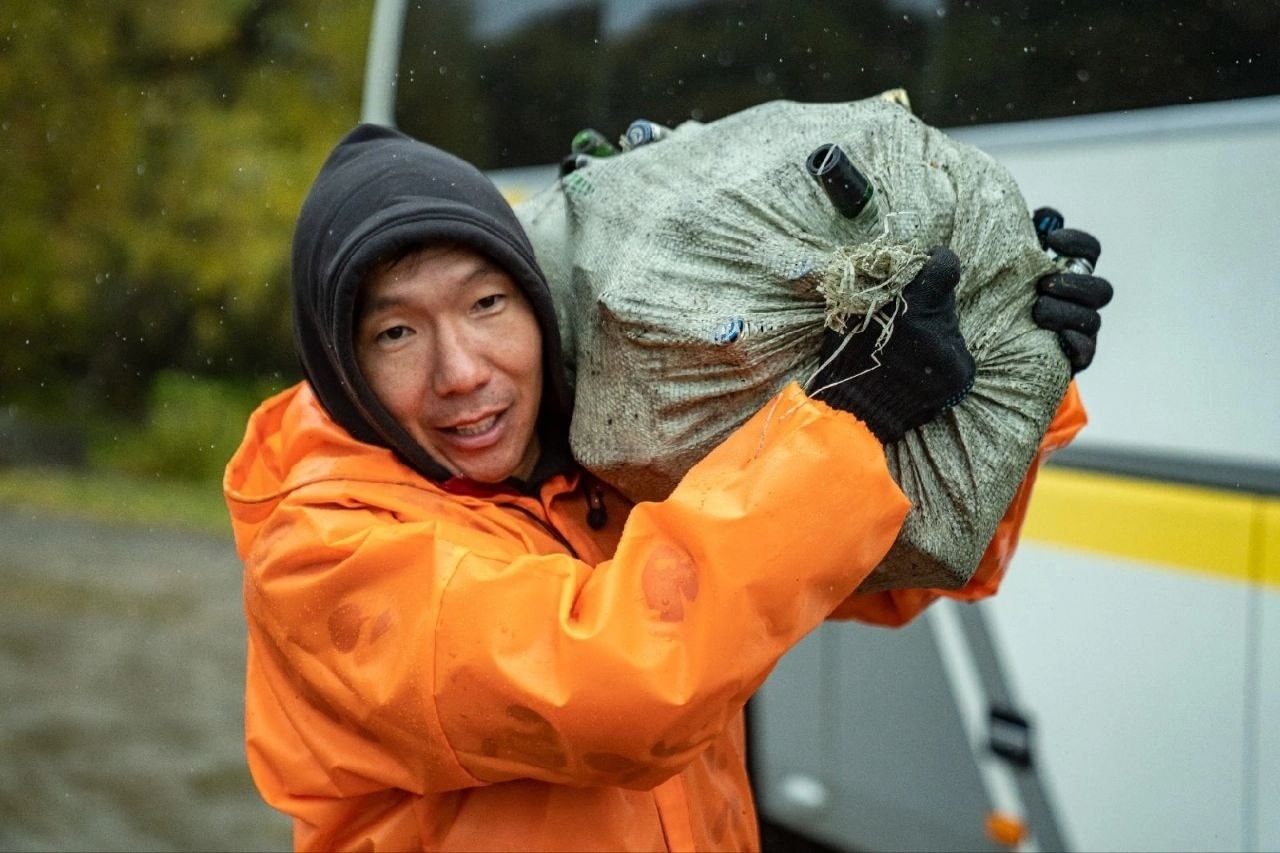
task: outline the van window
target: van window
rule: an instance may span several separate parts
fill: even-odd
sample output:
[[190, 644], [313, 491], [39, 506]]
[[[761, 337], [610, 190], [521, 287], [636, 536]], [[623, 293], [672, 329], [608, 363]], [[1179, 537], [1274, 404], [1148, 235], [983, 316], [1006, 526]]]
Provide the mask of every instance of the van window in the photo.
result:
[[775, 0], [419, 0], [409, 3], [399, 72], [396, 121], [405, 130], [491, 169], [559, 162], [576, 132], [591, 126], [616, 139], [636, 117], [673, 125], [689, 118], [708, 121], [767, 100], [842, 101], [866, 97], [896, 86], [906, 88], [916, 114], [934, 126], [953, 127], [1280, 93], [1280, 4], [1273, 0], [900, 0], [811, 3]]

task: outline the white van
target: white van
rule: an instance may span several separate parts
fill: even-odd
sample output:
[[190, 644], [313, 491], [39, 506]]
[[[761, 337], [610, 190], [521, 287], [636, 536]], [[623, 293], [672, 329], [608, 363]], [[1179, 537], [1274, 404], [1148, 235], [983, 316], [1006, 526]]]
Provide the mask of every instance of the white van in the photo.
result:
[[1041, 476], [1021, 547], [999, 597], [976, 606], [941, 604], [900, 632], [829, 623], [786, 657], [749, 708], [765, 845], [780, 849], [937, 850], [1280, 850], [1280, 343], [1280, 8], [1273, 0], [1033, 3], [1010, 0], [885, 0], [856, 4], [753, 0], [378, 0], [369, 55], [363, 118], [399, 126], [487, 168], [514, 201], [552, 181], [574, 133], [589, 126], [616, 136], [634, 118], [707, 121], [766, 100], [843, 101], [905, 86], [917, 115], [992, 154], [1013, 172], [1031, 206], [1051, 204], [1103, 241], [1099, 272], [1117, 284], [1117, 298], [1105, 312], [1099, 359], [1079, 380], [1092, 425]]

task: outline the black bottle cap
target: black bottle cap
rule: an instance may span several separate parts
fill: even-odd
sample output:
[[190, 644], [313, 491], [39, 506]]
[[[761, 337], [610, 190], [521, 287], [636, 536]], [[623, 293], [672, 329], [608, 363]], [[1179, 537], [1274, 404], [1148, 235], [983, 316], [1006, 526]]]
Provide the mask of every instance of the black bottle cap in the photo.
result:
[[848, 218], [855, 218], [871, 200], [874, 190], [867, 178], [855, 167], [841, 148], [833, 143], [827, 143], [814, 150], [806, 160], [805, 168], [812, 177], [820, 183], [832, 203], [841, 214]]

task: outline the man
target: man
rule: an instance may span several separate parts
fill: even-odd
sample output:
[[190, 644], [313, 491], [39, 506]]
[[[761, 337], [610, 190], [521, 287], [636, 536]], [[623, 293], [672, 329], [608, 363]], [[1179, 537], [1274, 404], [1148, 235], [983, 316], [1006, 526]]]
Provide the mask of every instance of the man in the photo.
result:
[[[641, 850], [758, 848], [756, 821], [745, 770], [742, 707], [782, 655], [830, 614], [900, 625], [940, 595], [927, 589], [852, 595], [892, 544], [909, 505], [886, 469], [882, 443], [935, 416], [965, 393], [974, 371], [951, 305], [959, 259], [939, 249], [908, 288], [913, 304], [878, 357], [883, 367], [860, 376], [858, 346], [833, 354], [819, 379], [827, 402], [812, 399], [794, 384], [691, 470], [667, 501], [633, 506], [573, 464], [567, 450], [568, 407], [553, 305], [529, 244], [507, 203], [479, 171], [445, 153], [385, 128], [361, 126], [345, 137], [325, 163], [300, 214], [294, 244], [295, 331], [307, 380], [267, 401], [252, 416], [244, 443], [228, 466], [225, 487], [245, 576], [249, 645], [246, 703], [247, 752], [256, 784], [269, 803], [294, 817], [297, 849]], [[969, 587], [951, 594], [970, 599], [993, 592], [1012, 549], [1030, 488], [1029, 476]], [[1073, 391], [1049, 431], [1044, 450], [1066, 442], [1084, 422]], [[836, 513], [813, 512], [818, 497]]]

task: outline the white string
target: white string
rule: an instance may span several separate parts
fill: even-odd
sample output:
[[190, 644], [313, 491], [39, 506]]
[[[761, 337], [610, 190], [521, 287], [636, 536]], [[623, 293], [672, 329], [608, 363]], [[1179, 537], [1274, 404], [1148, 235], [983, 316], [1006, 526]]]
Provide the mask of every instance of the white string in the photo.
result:
[[[890, 338], [899, 313], [905, 315], [910, 308], [904, 296], [898, 295], [892, 303], [892, 311], [886, 316], [883, 310], [866, 315], [858, 327], [845, 335], [840, 344], [816, 369], [804, 384], [805, 392], [811, 397], [815, 397], [826, 391], [843, 383], [860, 377], [880, 367], [881, 363], [879, 355]], [[810, 391], [810, 387], [817, 378], [841, 353], [854, 335], [863, 333], [872, 320], [880, 325], [880, 330], [871, 352], [872, 364], [857, 373], [845, 377]]]
[[[881, 232], [874, 238], [858, 246], [841, 246], [834, 253], [817, 291], [827, 299], [826, 324], [838, 333], [844, 331], [845, 320], [852, 314], [863, 314], [859, 325], [845, 334], [839, 345], [814, 371], [802, 385], [806, 395], [811, 398], [881, 367], [880, 353], [890, 338], [899, 314], [905, 314], [909, 307], [903, 294], [905, 273], [914, 263], [928, 258], [913, 240], [899, 240], [893, 235], [896, 213], [884, 216]], [[856, 373], [836, 380], [816, 389], [810, 390], [818, 376], [842, 353], [853, 335], [864, 333], [873, 320], [880, 327], [870, 355], [872, 364]], [[759, 456], [781, 397], [776, 395], [764, 420], [755, 454]], [[785, 420], [804, 403], [798, 403], [781, 416]], [[868, 280], [875, 282], [858, 291], [855, 286]], [[886, 314], [885, 307], [890, 305], [892, 309]]]

